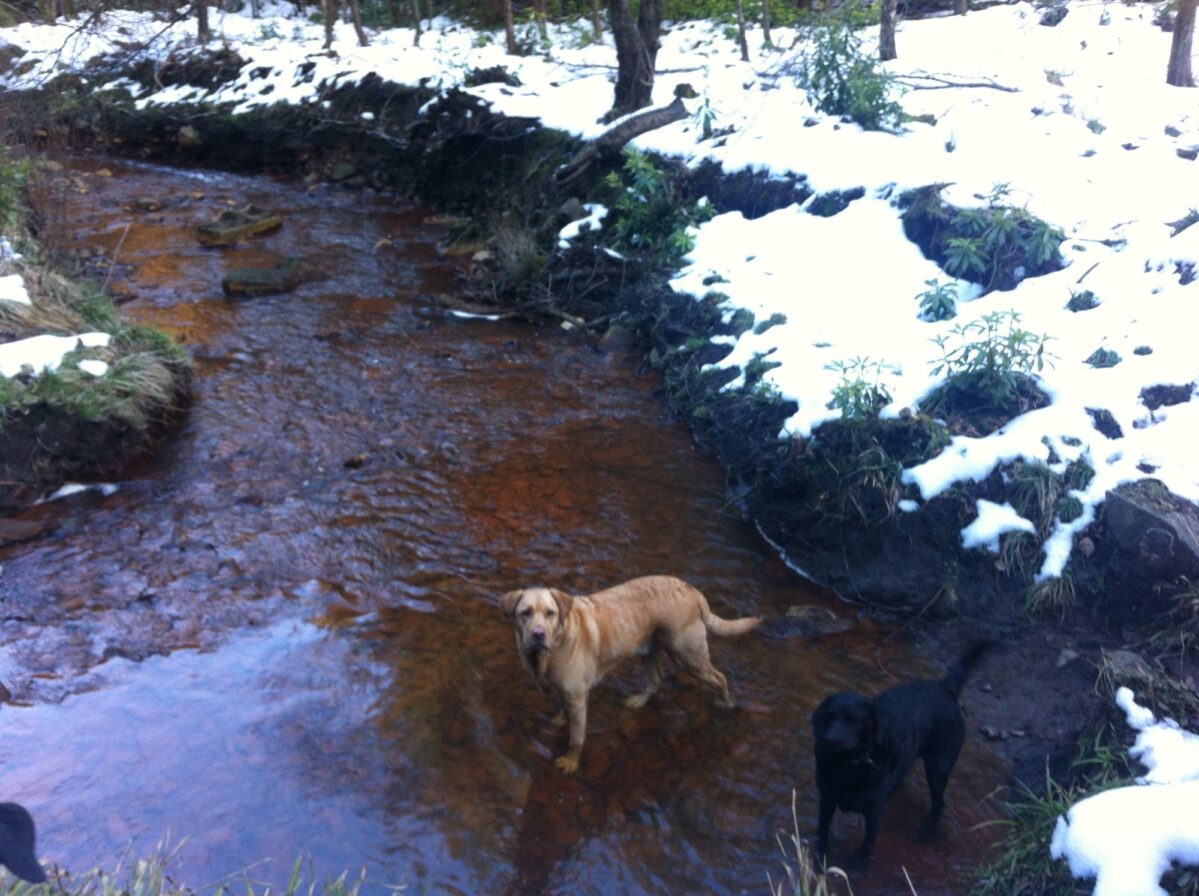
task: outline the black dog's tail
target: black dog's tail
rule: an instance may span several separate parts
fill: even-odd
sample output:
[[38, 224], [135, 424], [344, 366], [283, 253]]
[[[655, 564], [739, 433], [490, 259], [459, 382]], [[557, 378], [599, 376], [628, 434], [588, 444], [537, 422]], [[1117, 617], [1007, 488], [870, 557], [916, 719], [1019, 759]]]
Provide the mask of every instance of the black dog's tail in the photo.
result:
[[996, 646], [996, 642], [991, 640], [981, 640], [972, 644], [954, 661], [941, 681], [954, 695], [958, 696], [970, 673], [981, 657], [984, 652]]

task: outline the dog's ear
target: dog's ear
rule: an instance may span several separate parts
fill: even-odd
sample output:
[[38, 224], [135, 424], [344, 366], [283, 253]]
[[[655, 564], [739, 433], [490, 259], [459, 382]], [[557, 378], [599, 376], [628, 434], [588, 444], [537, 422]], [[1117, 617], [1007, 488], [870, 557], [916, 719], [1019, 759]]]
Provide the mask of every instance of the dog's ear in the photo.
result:
[[509, 619], [514, 615], [516, 606], [524, 593], [524, 589], [519, 589], [503, 594], [499, 599], [498, 604], [505, 618]]
[[827, 719], [830, 699], [826, 696], [817, 707], [813, 713], [811, 719], [811, 723], [813, 732], [818, 738], [827, 727]]
[[569, 594], [555, 588], [550, 588], [550, 592], [556, 603], [559, 611], [559, 625], [563, 624], [573, 608], [574, 598]]

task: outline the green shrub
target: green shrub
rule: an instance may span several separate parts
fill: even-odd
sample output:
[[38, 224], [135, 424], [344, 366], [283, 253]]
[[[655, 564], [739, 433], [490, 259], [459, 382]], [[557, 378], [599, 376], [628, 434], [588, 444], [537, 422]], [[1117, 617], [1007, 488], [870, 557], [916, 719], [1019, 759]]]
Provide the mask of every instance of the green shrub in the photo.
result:
[[956, 298], [957, 290], [953, 283], [940, 283], [938, 279], [934, 278], [924, 282], [929, 288], [916, 296], [920, 303], [920, 318], [929, 321], [941, 321], [951, 319], [956, 316]]
[[951, 410], [974, 411], [984, 414], [997, 412], [1008, 417], [1045, 403], [1032, 380], [1033, 375], [1040, 372], [1053, 356], [1045, 350], [1050, 336], [1033, 333], [1019, 326], [1020, 316], [1014, 309], [990, 313], [966, 324], [957, 325], [932, 340], [941, 350], [941, 359], [931, 362], [933, 375], [946, 374], [947, 381], [924, 400], [923, 408], [935, 413]]
[[863, 50], [861, 37], [854, 31], [852, 20], [857, 5], [851, 2], [844, 5], [825, 23], [813, 27], [810, 33], [811, 46], [803, 55], [795, 74], [798, 85], [806, 91], [809, 102], [820, 112], [849, 118], [867, 130], [894, 130], [899, 126], [903, 107], [893, 98], [896, 88], [894, 79], [877, 58]]
[[631, 149], [625, 149], [622, 171], [610, 173], [604, 183], [617, 194], [612, 206], [614, 222], [607, 230], [615, 239], [614, 248], [622, 252], [639, 254], [654, 263], [673, 264], [694, 247], [694, 240], [688, 232], [689, 227], [708, 219], [715, 213], [710, 204], [688, 206], [670, 175], [648, 156]]
[[919, 245], [927, 257], [936, 261], [952, 276], [981, 284], [985, 291], [1013, 289], [1024, 278], [1060, 270], [1064, 265], [1059, 248], [1066, 237], [1062, 230], [1039, 219], [1025, 209], [1007, 204], [1007, 186], [997, 185], [987, 198], [988, 204], [983, 208], [960, 209], [943, 201], [940, 194], [945, 185], [934, 185], [905, 193], [899, 200], [907, 236]]
[[847, 363], [839, 361], [828, 364], [827, 368], [841, 375], [840, 382], [833, 388], [831, 400], [826, 407], [840, 410], [844, 420], [860, 420], [876, 417], [880, 409], [891, 403], [892, 397], [886, 387], [881, 382], [881, 374], [886, 370], [892, 369], [890, 365], [864, 357], [856, 357]]

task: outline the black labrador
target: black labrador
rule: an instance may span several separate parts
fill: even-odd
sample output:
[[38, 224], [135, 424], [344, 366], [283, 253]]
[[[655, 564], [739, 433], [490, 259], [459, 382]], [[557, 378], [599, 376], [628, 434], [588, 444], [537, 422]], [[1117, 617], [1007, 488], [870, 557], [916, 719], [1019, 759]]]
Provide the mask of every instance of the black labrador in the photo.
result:
[[35, 826], [32, 818], [24, 807], [15, 803], [0, 803], [0, 862], [20, 878], [31, 883], [43, 883], [46, 879], [46, 875], [36, 858], [35, 835]]
[[957, 698], [972, 668], [992, 642], [979, 642], [964, 651], [939, 681], [918, 681], [893, 687], [873, 699], [849, 691], [826, 696], [812, 716], [819, 801], [819, 818], [815, 848], [816, 862], [824, 863], [830, 826], [836, 809], [864, 815], [865, 835], [849, 865], [863, 869], [869, 861], [886, 803], [918, 757], [923, 760], [930, 793], [930, 811], [920, 831], [920, 840], [930, 840], [935, 834], [944, 803], [944, 792], [964, 741], [965, 725]]

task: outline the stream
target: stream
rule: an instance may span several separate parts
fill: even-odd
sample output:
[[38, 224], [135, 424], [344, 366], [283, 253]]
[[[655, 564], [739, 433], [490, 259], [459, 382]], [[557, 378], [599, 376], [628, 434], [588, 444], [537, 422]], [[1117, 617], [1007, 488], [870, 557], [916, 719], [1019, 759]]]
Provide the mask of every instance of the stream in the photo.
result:
[[[26, 510], [41, 536], [0, 550], [0, 679], [12, 695], [0, 712], [0, 799], [23, 802], [37, 818], [41, 857], [76, 873], [163, 850], [171, 877], [204, 893], [225, 882], [285, 883], [298, 858], [308, 879], [365, 875], [364, 892], [564, 894], [769, 894], [768, 876], [785, 881], [783, 845], [797, 827], [812, 831], [816, 808], [809, 715], [824, 694], [847, 688], [873, 693], [907, 678], [938, 676], [952, 657], [921, 656], [902, 629], [868, 621], [824, 638], [781, 637], [770, 627], [739, 639], [712, 639], [714, 663], [728, 674], [740, 707], [721, 711], [695, 682], [681, 676], [635, 713], [621, 703], [640, 684], [639, 669], [619, 670], [593, 691], [582, 769], [568, 778], [551, 765], [565, 738], [550, 722], [556, 708], [524, 672], [494, 599], [511, 588], [543, 582], [582, 594], [649, 572], [676, 574], [702, 589], [718, 614], [778, 617], [793, 605], [819, 605], [853, 620], [855, 611], [787, 569], [730, 501], [725, 476], [655, 393], [660, 383], [625, 350], [558, 328], [452, 316], [431, 299], [454, 288], [455, 262], [438, 251], [447, 229], [427, 212], [372, 193], [91, 158], [64, 171], [60, 222], [80, 255], [93, 256], [127, 314], [179, 337], [195, 360], [195, 400], [180, 427], [106, 490], [87, 490]], [[891, 801], [869, 873], [852, 876], [857, 896], [919, 893], [957, 895], [994, 837], [1008, 771], [972, 730], [950, 785], [940, 836], [930, 845], [914, 841], [928, 798], [918, 771]], [[220, 277], [229, 267], [273, 264], [291, 255], [315, 260], [326, 276], [287, 294], [233, 300], [221, 294]], [[283, 229], [222, 250], [199, 246], [193, 228], [222, 209], [252, 203], [285, 215]], [[832, 858], [846, 855], [862, 832], [856, 817], [837, 815]]]

